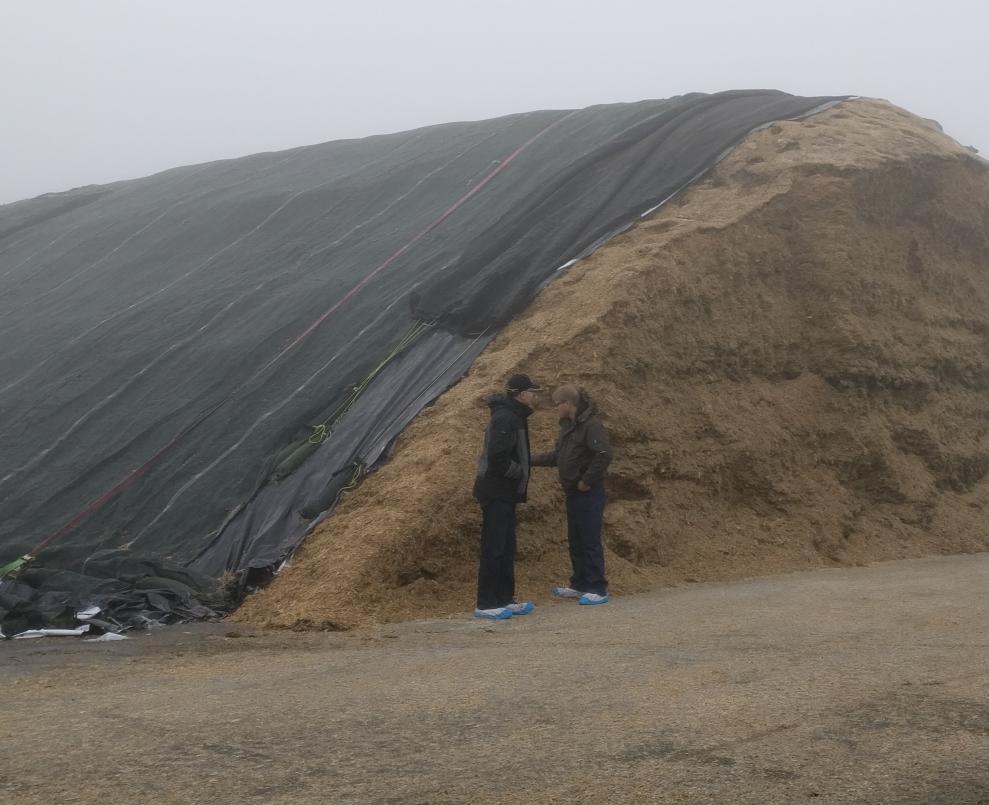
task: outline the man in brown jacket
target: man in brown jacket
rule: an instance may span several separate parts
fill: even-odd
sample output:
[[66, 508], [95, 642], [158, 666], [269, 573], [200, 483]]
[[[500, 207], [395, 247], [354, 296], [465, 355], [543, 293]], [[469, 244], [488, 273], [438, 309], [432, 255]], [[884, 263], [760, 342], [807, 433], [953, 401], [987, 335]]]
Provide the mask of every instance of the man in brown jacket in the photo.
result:
[[604, 477], [612, 456], [608, 435], [595, 406], [586, 394], [572, 385], [562, 385], [552, 395], [560, 418], [560, 433], [554, 451], [533, 455], [531, 466], [556, 466], [566, 499], [569, 548], [573, 571], [569, 586], [553, 588], [552, 593], [557, 597], [578, 598], [581, 605], [603, 604], [608, 601], [603, 549], [601, 535], [605, 502]]

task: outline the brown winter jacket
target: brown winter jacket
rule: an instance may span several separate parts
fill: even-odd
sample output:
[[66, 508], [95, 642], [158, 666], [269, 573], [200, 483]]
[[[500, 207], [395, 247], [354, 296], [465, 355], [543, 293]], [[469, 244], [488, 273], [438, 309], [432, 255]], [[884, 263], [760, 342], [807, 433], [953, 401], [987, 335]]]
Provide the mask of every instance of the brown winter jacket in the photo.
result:
[[608, 466], [613, 457], [607, 432], [593, 402], [582, 391], [575, 422], [565, 418], [560, 421], [560, 432], [554, 451], [533, 455], [529, 463], [533, 466], [557, 466], [561, 485], [567, 495], [579, 494], [578, 484], [582, 479], [588, 486], [593, 487], [602, 483]]

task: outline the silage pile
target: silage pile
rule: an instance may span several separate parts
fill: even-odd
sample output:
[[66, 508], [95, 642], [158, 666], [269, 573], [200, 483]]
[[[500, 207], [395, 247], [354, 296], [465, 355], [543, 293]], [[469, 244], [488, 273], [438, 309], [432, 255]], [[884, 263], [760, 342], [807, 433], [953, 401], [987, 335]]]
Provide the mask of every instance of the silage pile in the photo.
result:
[[[515, 370], [527, 371], [547, 385], [574, 381], [589, 390], [606, 413], [617, 455], [607, 487], [606, 541], [612, 590], [620, 593], [697, 580], [727, 579], [813, 567], [989, 549], [989, 166], [923, 120], [881, 101], [852, 101], [805, 121], [777, 124], [751, 135], [701, 183], [560, 277], [483, 352], [465, 379], [419, 416], [400, 438], [392, 457], [325, 521], [270, 587], [249, 598], [234, 617], [260, 625], [329, 628], [466, 611], [472, 606], [480, 514], [470, 495], [475, 458], [487, 412], [481, 400]], [[544, 601], [549, 586], [568, 577], [561, 497], [552, 471], [536, 469], [528, 505], [520, 507], [518, 579], [520, 595]], [[548, 445], [557, 427], [549, 407], [532, 419], [534, 450]]]

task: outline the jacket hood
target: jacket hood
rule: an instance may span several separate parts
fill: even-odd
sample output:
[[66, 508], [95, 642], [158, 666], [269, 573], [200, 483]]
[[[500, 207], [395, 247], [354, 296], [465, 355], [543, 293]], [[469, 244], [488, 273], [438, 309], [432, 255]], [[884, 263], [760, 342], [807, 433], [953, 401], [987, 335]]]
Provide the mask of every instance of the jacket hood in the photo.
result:
[[580, 400], [578, 404], [577, 421], [582, 422], [593, 416], [598, 414], [598, 408], [595, 402], [581, 389], [580, 396]]

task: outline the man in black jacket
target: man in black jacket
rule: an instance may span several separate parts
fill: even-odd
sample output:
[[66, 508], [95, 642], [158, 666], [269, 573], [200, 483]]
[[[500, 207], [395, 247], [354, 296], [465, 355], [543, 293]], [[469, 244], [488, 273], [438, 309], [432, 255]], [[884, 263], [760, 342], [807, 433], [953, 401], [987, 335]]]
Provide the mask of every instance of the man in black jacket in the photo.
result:
[[571, 384], [557, 388], [553, 395], [560, 418], [560, 435], [553, 451], [532, 456], [531, 466], [556, 466], [566, 499], [569, 547], [573, 571], [569, 586], [552, 588], [556, 597], [578, 598], [581, 605], [607, 604], [608, 598], [601, 535], [605, 502], [604, 477], [612, 456], [608, 435], [594, 404], [586, 394]]
[[485, 433], [484, 444], [478, 463], [473, 493], [482, 508], [482, 527], [476, 617], [502, 619], [530, 613], [534, 608], [531, 602], [515, 603], [514, 565], [516, 550], [516, 505], [525, 502], [530, 470], [530, 452], [527, 420], [533, 411], [539, 386], [525, 374], [517, 374], [509, 378], [505, 395], [496, 395], [488, 400], [491, 417]]

